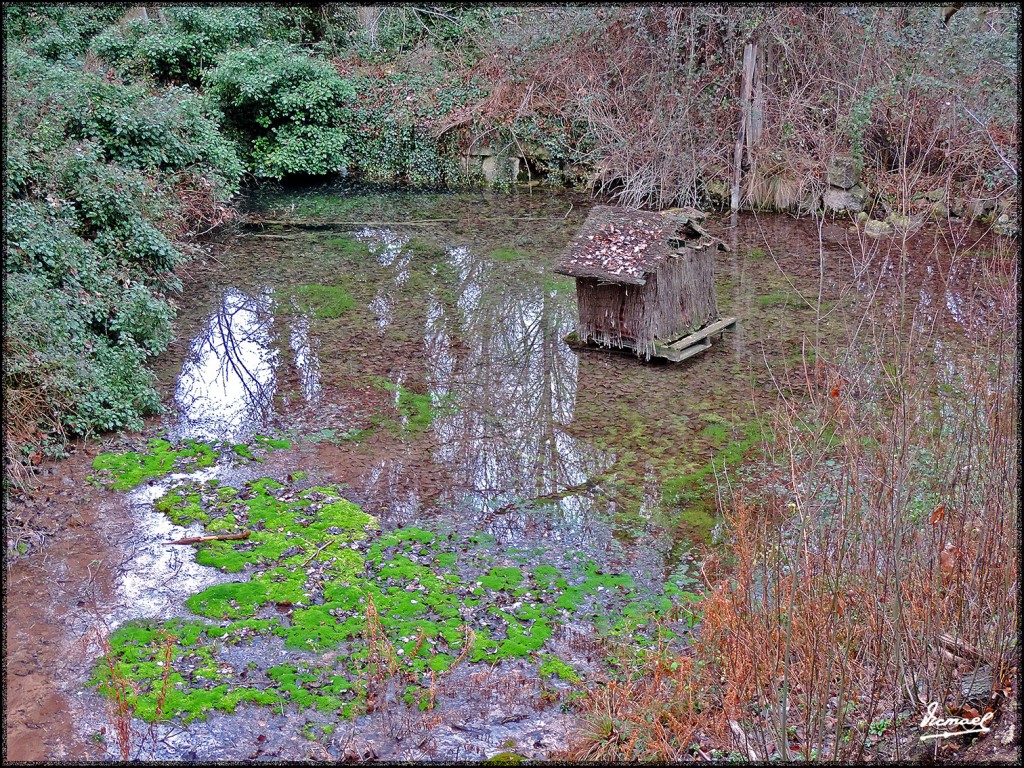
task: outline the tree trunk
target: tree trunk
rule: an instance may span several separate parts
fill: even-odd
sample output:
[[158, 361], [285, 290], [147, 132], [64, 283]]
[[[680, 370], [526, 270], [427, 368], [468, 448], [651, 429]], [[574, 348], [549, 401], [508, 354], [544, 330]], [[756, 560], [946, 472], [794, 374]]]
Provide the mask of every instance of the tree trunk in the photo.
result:
[[386, 9], [382, 7], [372, 6], [357, 6], [355, 10], [357, 19], [366, 31], [371, 49], [375, 49], [379, 22]]

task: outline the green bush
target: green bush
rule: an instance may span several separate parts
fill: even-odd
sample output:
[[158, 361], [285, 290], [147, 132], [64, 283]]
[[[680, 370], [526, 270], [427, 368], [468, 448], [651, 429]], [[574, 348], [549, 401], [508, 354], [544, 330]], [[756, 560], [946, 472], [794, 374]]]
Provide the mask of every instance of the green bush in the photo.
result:
[[287, 174], [325, 175], [345, 168], [350, 163], [346, 151], [348, 136], [339, 125], [344, 104], [355, 96], [352, 85], [337, 74], [331, 65], [316, 59], [289, 44], [266, 42], [259, 46], [229, 53], [205, 78], [208, 95], [223, 113], [223, 124], [240, 142], [240, 147], [247, 155], [251, 172], [257, 176], [279, 178]]
[[7, 274], [4, 286], [5, 360], [4, 380], [6, 390], [33, 391], [44, 412], [35, 414], [42, 424], [59, 424], [72, 433], [142, 428], [142, 414], [157, 412], [161, 405], [153, 385], [156, 377], [144, 367], [148, 353], [126, 334], [117, 341], [108, 336], [96, 334], [90, 320], [90, 313], [82, 310], [79, 293], [67, 287], [53, 287], [41, 274]]
[[101, 75], [47, 62], [14, 48], [9, 52], [7, 65], [9, 82], [7, 122], [12, 140], [9, 151], [16, 164], [10, 180], [17, 191], [26, 192], [28, 182], [45, 183], [53, 178], [51, 153], [64, 153], [77, 142], [91, 143], [99, 153], [96, 161], [130, 169], [162, 172], [196, 170], [213, 184], [216, 198], [225, 201], [237, 192], [242, 167], [231, 143], [223, 137], [215, 120], [207, 112], [202, 100], [186, 89], [170, 89], [154, 94], [141, 84], [108, 83]]
[[133, 20], [109, 27], [93, 38], [90, 48], [99, 57], [123, 73], [137, 76], [146, 75], [161, 83], [198, 85], [205, 71], [215, 65], [220, 57], [230, 48], [255, 44], [259, 40], [274, 34], [283, 19], [284, 10], [271, 6], [211, 7], [168, 6], [165, 11], [165, 22]]
[[92, 36], [123, 15], [124, 7], [113, 5], [69, 4], [36, 5], [22, 4], [3, 4], [5, 36], [10, 40], [18, 40], [28, 49], [47, 59], [56, 60], [68, 60], [84, 53]]
[[120, 84], [67, 63], [51, 62], [12, 47], [8, 58], [7, 87], [8, 184], [4, 191], [4, 314], [5, 387], [20, 404], [16, 412], [7, 412], [7, 436], [24, 442], [38, 428], [51, 432], [84, 433], [141, 427], [141, 417], [161, 407], [146, 360], [164, 349], [170, 339], [173, 308], [167, 293], [179, 284], [173, 270], [183, 261], [183, 208], [176, 186], [185, 178], [202, 180], [212, 190], [208, 205], [224, 205], [237, 189], [242, 165], [197, 96], [181, 88], [152, 93], [142, 84]]

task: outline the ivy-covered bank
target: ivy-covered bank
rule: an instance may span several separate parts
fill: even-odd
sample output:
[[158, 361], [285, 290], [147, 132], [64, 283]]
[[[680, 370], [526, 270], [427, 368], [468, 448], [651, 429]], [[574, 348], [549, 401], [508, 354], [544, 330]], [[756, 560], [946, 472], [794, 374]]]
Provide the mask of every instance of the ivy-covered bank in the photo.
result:
[[186, 87], [154, 88], [149, 82], [121, 80], [95, 61], [82, 59], [90, 36], [123, 16], [123, 8], [66, 6], [35, 11], [5, 5], [6, 63], [4, 226], [4, 379], [5, 477], [16, 471], [22, 460], [38, 461], [43, 452], [60, 455], [67, 436], [141, 427], [141, 417], [161, 409], [148, 361], [168, 345], [174, 313], [173, 295], [181, 289], [177, 270], [198, 251], [198, 238], [231, 218], [230, 200], [238, 191], [244, 166], [205, 100]]
[[[329, 57], [328, 32], [311, 8], [168, 6], [155, 15], [122, 6], [5, 4], [7, 101], [4, 218], [5, 483], [24, 475], [23, 465], [40, 461], [43, 455], [61, 455], [70, 436], [141, 427], [141, 418], [161, 410], [148, 360], [165, 349], [170, 339], [181, 266], [199, 252], [202, 239], [234, 216], [232, 202], [244, 178], [320, 177], [344, 172], [432, 185], [469, 181], [470, 175], [436, 131], [442, 121], [485, 93], [467, 77], [452, 78], [442, 65], [411, 73], [377, 66], [354, 68]], [[333, 44], [371, 56], [363, 40], [331, 38]], [[416, 45], [416, 36], [395, 45]]]
[[[538, 676], [552, 681], [552, 701], [568, 701], [575, 687], [584, 685], [591, 663], [574, 653], [563, 625], [590, 626], [607, 641], [621, 636], [641, 648], [660, 647], [694, 624], [693, 596], [670, 581], [652, 592], [638, 587], [628, 573], [609, 573], [579, 551], [499, 547], [492, 536], [410, 526], [387, 531], [333, 486], [308, 486], [302, 473], [294, 472], [286, 484], [264, 477], [234, 489], [215, 480], [174, 482], [154, 505], [177, 525], [201, 525], [205, 540], [195, 543], [197, 563], [221, 570], [230, 579], [191, 596], [186, 602], [194, 617], [161, 622], [141, 621], [122, 626], [110, 638], [110, 651], [95, 666], [94, 684], [126, 710], [147, 720], [179, 718], [186, 723], [214, 709], [231, 712], [242, 702], [275, 707], [296, 706], [349, 717], [372, 710], [375, 686], [385, 680], [398, 681], [405, 702], [422, 710], [432, 708], [444, 691], [443, 680], [461, 665], [521, 660], [535, 665]], [[174, 471], [183, 472], [210, 465], [215, 448], [193, 441], [176, 448], [164, 441], [152, 440], [149, 451], [96, 456], [97, 481], [121, 488]], [[243, 451], [233, 450], [237, 461], [258, 460], [265, 451], [286, 448], [290, 443], [261, 437]], [[289, 651], [284, 663], [275, 648]]]

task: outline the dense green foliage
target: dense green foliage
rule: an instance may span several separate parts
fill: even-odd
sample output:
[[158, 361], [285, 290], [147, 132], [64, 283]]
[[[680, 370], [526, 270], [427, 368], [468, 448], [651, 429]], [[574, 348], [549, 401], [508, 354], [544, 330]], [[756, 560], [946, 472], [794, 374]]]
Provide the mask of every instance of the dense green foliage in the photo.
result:
[[437, 133], [445, 118], [486, 94], [480, 86], [469, 81], [452, 81], [442, 72], [412, 73], [390, 72], [382, 75], [356, 74], [350, 78], [358, 97], [344, 111], [341, 119], [353, 138], [349, 155], [353, 168], [366, 178], [378, 180], [402, 179], [416, 185], [435, 185], [457, 183], [466, 176], [458, 161], [458, 149], [452, 137], [439, 139]]
[[50, 434], [139, 427], [141, 416], [160, 407], [145, 360], [167, 346], [173, 310], [168, 296], [179, 286], [174, 270], [187, 256], [189, 234], [224, 212], [218, 209], [236, 192], [242, 165], [197, 96], [176, 88], [153, 93], [142, 84], [122, 84], [77, 66], [46, 60], [15, 48], [8, 53], [7, 167], [5, 193], [5, 381], [8, 431], [24, 439], [39, 429]]
[[70, 60], [84, 53], [88, 47], [92, 37], [119, 19], [125, 13], [122, 6], [73, 4], [54, 5], [4, 4], [4, 29], [7, 39], [25, 44], [41, 57], [52, 60]]
[[256, 175], [280, 178], [287, 174], [322, 175], [343, 170], [346, 165], [347, 132], [339, 123], [344, 103], [355, 95], [352, 86], [338, 75], [330, 65], [320, 61], [287, 44], [264, 42], [258, 46], [228, 53], [206, 77], [209, 97], [222, 110], [225, 127], [247, 151], [251, 171]]
[[169, 84], [186, 83], [199, 86], [204, 71], [231, 48], [254, 44], [262, 38], [266, 29], [275, 30], [274, 22], [279, 20], [282, 12], [272, 7], [167, 7], [165, 24], [155, 24], [147, 20], [137, 19], [107, 28], [93, 39], [90, 48], [93, 53], [123, 74], [148, 75], [158, 82]]

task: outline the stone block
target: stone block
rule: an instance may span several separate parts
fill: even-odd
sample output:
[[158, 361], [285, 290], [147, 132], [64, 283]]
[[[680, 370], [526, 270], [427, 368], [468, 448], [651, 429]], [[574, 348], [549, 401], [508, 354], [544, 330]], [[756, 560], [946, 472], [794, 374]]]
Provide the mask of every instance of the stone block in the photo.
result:
[[822, 204], [826, 212], [833, 213], [841, 213], [846, 212], [857, 213], [864, 209], [867, 198], [867, 191], [862, 185], [856, 185], [848, 189], [829, 187], [823, 195]]
[[520, 169], [520, 157], [504, 157], [500, 155], [492, 155], [483, 158], [481, 168], [486, 181], [492, 184], [507, 180], [515, 181], [518, 177]]
[[892, 228], [889, 222], [870, 219], [864, 223], [864, 233], [867, 237], [876, 238], [880, 238], [888, 236], [892, 234]]
[[840, 189], [849, 190], [858, 184], [863, 163], [849, 156], [837, 156], [828, 163], [826, 169], [826, 180], [829, 185]]

